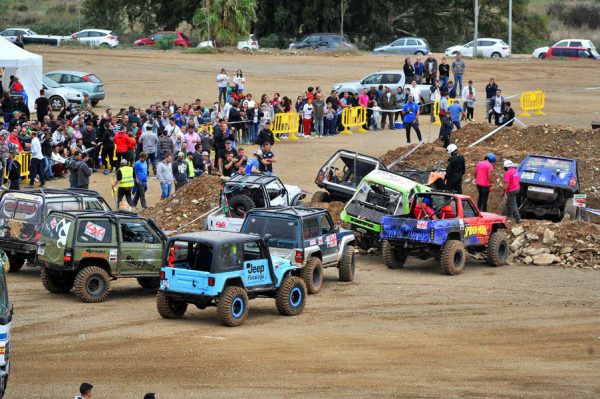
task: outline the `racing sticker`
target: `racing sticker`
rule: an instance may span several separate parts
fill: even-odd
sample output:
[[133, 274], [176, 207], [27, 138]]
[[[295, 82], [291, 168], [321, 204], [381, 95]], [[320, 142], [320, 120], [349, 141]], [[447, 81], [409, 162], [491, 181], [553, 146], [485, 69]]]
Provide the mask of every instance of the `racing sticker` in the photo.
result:
[[322, 237], [318, 237], [318, 238], [317, 240], [319, 245], [321, 245], [325, 242], [324, 241]]
[[417, 226], [416, 224], [417, 229], [427, 229], [428, 225], [428, 223], [427, 221], [423, 221], [419, 220], [418, 222], [417, 220]]
[[315, 246], [317, 243], [318, 242], [314, 239], [312, 239], [309, 241], [309, 245], [311, 246]]
[[91, 222], [87, 222], [85, 229], [84, 234], [89, 236], [101, 242], [104, 238], [106, 230], [102, 227]]
[[52, 230], [56, 230], [56, 225], [57, 227], [58, 223], [55, 217], [53, 217], [49, 224], [50, 224], [50, 226]]
[[116, 249], [110, 249], [109, 256], [109, 262], [116, 262], [118, 258], [117, 253], [118, 255], [118, 250]]
[[461, 231], [463, 231], [465, 226], [464, 225], [464, 221], [463, 219], [459, 219], [459, 227]]
[[325, 240], [327, 248], [331, 248], [337, 246], [337, 238], [336, 234], [333, 234], [326, 236]]
[[476, 235], [486, 236], [487, 234], [487, 229], [485, 225], [474, 225], [472, 226], [467, 226], [465, 229], [465, 234], [464, 232], [465, 237]]

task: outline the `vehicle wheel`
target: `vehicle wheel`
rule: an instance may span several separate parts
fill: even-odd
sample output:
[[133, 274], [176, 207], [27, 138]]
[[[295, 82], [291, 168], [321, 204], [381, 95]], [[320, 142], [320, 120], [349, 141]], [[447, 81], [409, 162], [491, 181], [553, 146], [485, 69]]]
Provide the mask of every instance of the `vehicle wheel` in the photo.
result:
[[320, 203], [326, 202], [330, 202], [331, 198], [328, 192], [322, 191], [318, 191], [313, 194], [313, 195], [311, 199], [311, 205], [314, 205]]
[[157, 309], [161, 317], [168, 319], [177, 319], [182, 317], [185, 313], [187, 309], [188, 303], [173, 300], [166, 295], [163, 291], [158, 291], [157, 296]]
[[497, 52], [495, 52], [491, 54], [491, 58], [498, 59], [502, 58], [501, 54]]
[[301, 313], [305, 305], [306, 291], [307, 291], [305, 283], [300, 277], [288, 276], [283, 281], [277, 293], [276, 300], [276, 305], [280, 314], [288, 316], [295, 316]]
[[103, 43], [98, 47], [103, 48], [110, 48], [110, 45], [107, 43]]
[[324, 270], [320, 259], [316, 257], [311, 257], [301, 271], [301, 277], [305, 283], [307, 290], [308, 294], [317, 294], [320, 290], [322, 286], [323, 280], [323, 274]]
[[41, 280], [43, 285], [46, 290], [52, 293], [58, 294], [62, 294], [67, 293], [73, 288], [74, 283], [73, 279], [65, 278], [59, 275], [53, 274], [45, 269], [41, 270]]
[[355, 272], [355, 249], [354, 245], [347, 245], [344, 250], [341, 258], [338, 264], [339, 280], [345, 282], [350, 282], [354, 280]]
[[538, 56], [539, 57], [537, 58], [542, 60], [546, 58], [546, 53], [542, 53]]
[[425, 54], [421, 51], [418, 51], [414, 53], [416, 54], [414, 55], [418, 56], [422, 56]]
[[568, 199], [565, 204], [563, 215], [570, 215], [571, 220], [575, 220], [578, 218], [579, 214], [579, 208], [575, 206], [574, 201], [573, 199]]
[[101, 268], [96, 266], [89, 266], [82, 269], [75, 278], [74, 285], [74, 290], [76, 294], [83, 302], [90, 303], [96, 303], [104, 301], [107, 298], [110, 291], [110, 278], [107, 272]]
[[382, 255], [384, 262], [388, 268], [393, 269], [403, 268], [407, 258], [407, 252], [403, 249], [398, 249], [393, 246], [388, 240], [382, 240]]
[[461, 273], [464, 268], [466, 260], [466, 253], [463, 242], [456, 240], [449, 240], [442, 246], [440, 263], [443, 272], [448, 275], [456, 275]]
[[17, 255], [12, 255], [14, 256], [9, 256], [9, 272], [13, 273], [18, 271], [23, 267], [25, 262], [25, 258]]
[[250, 210], [255, 208], [256, 206], [254, 202], [251, 198], [243, 194], [233, 196], [229, 202], [229, 206], [231, 210], [234, 217], [243, 218]]
[[160, 279], [157, 277], [141, 277], [136, 279], [138, 283], [142, 288], [156, 290], [159, 288], [160, 284]]
[[223, 325], [231, 327], [236, 327], [242, 325], [248, 317], [248, 295], [244, 288], [236, 286], [228, 286], [219, 297], [217, 308], [217, 312], [220, 320]]
[[53, 111], [58, 111], [65, 106], [65, 102], [61, 97], [57, 96], [52, 96], [49, 100], [49, 102], [50, 106]]
[[492, 234], [489, 241], [487, 251], [487, 262], [492, 266], [502, 266], [507, 264], [510, 251], [510, 247], [505, 233], [499, 231]]

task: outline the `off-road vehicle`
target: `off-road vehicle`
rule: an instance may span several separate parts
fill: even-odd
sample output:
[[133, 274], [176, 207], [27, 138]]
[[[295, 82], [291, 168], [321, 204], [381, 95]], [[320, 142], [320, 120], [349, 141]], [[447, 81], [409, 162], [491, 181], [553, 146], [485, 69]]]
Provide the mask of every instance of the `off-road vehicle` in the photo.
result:
[[93, 211], [83, 212], [61, 212], [53, 211], [48, 216], [43, 226], [37, 248], [36, 264], [42, 267], [41, 278], [43, 286], [51, 293], [66, 293], [73, 289], [75, 293], [83, 302], [93, 303], [105, 301], [109, 294], [112, 280], [125, 277], [135, 278], [142, 287], [150, 289], [158, 289], [163, 249], [166, 237], [159, 227], [150, 219], [145, 219], [135, 213], [119, 211], [111, 212]]
[[574, 219], [579, 216], [579, 209], [574, 202], [574, 195], [579, 193], [579, 187], [577, 163], [574, 159], [555, 157], [543, 155], [528, 155], [520, 164], [518, 168], [521, 184], [521, 189], [518, 200], [521, 214], [525, 216], [532, 215], [538, 218], [548, 216], [559, 222], [567, 213]]
[[307, 195], [299, 187], [283, 184], [278, 177], [254, 174], [250, 175], [237, 175], [225, 182], [221, 191], [221, 206], [208, 215], [204, 228], [208, 230], [239, 232], [245, 216], [251, 209], [275, 206], [297, 205]]
[[211, 306], [217, 307], [217, 313], [221, 323], [227, 326], [241, 326], [248, 316], [248, 300], [263, 297], [275, 298], [278, 311], [283, 315], [298, 315], [303, 310], [306, 296], [306, 287], [302, 279], [292, 274], [298, 268], [285, 259], [272, 257], [263, 240], [255, 235], [225, 232], [200, 232], [178, 235], [169, 238], [164, 256], [164, 264], [168, 266], [162, 268], [160, 274], [160, 289], [157, 295], [157, 310], [163, 318], [174, 319], [182, 317], [190, 303], [201, 309]]
[[13, 307], [9, 299], [6, 278], [6, 273], [10, 269], [8, 257], [4, 251], [0, 250], [0, 398], [4, 397], [6, 389], [10, 371], [11, 351], [10, 347], [11, 329], [11, 323], [13, 316]]
[[408, 256], [414, 256], [424, 259], [431, 257], [439, 258], [442, 271], [449, 275], [459, 274], [464, 268], [468, 252], [486, 252], [488, 263], [494, 267], [507, 264], [510, 249], [506, 233], [506, 217], [480, 211], [469, 196], [441, 193], [419, 193], [414, 196], [409, 214], [402, 216], [383, 216], [382, 221], [382, 254], [385, 264], [390, 268], [398, 268], [403, 266]]
[[33, 263], [36, 251], [36, 243], [40, 235], [42, 226], [49, 212], [53, 210], [67, 211], [94, 210], [110, 210], [109, 206], [99, 193], [93, 190], [71, 189], [67, 190], [49, 189], [37, 189], [25, 191], [5, 191], [0, 198], [0, 248], [4, 249], [10, 259], [10, 272], [20, 271], [26, 261]]
[[274, 207], [276, 208], [255, 209], [249, 212], [241, 229], [242, 233], [256, 234], [264, 238], [272, 256], [284, 258], [302, 268], [295, 273], [304, 279], [309, 294], [315, 294], [320, 291], [323, 281], [324, 268], [333, 267], [338, 268], [339, 277], [340, 281], [353, 281], [355, 272], [355, 239], [352, 231], [342, 229], [334, 223], [327, 209], [302, 207]]

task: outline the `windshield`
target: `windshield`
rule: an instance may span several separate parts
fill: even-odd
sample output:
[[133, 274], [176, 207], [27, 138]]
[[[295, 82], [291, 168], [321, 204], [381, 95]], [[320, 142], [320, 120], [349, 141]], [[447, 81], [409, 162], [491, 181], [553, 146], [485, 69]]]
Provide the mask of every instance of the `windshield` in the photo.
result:
[[11, 198], [5, 197], [0, 205], [0, 217], [4, 218], [13, 219], [33, 223], [39, 221], [40, 217], [40, 210], [41, 204], [34, 201], [16, 198]]
[[370, 181], [364, 181], [358, 188], [355, 199], [364, 204], [373, 206], [389, 214], [398, 214], [398, 212], [402, 213], [402, 206], [403, 197], [401, 192], [377, 183]]
[[298, 226], [297, 221], [283, 218], [270, 218], [262, 216], [252, 216], [247, 218], [246, 222], [244, 224], [243, 233], [256, 234], [262, 237], [266, 234], [272, 235], [267, 244], [270, 247], [284, 248], [291, 249], [298, 246]]
[[[5, 319], [5, 315], [8, 311], [10, 306], [8, 296], [6, 279], [4, 271], [0, 271], [0, 324], [7, 324], [1, 322]], [[2, 250], [2, 257], [6, 257], [6, 254]]]
[[43, 76], [43, 84], [48, 88], [57, 88], [61, 87], [61, 86], [52, 80], [45, 76]]
[[535, 171], [542, 168], [546, 169], [559, 170], [562, 172], [570, 172], [572, 167], [572, 162], [567, 160], [557, 159], [552, 158], [534, 157], [529, 157], [520, 169]]

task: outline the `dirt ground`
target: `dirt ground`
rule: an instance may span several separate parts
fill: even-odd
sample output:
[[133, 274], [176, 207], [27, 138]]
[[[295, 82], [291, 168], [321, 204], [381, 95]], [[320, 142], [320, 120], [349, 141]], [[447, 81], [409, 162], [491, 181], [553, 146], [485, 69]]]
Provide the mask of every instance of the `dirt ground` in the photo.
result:
[[[12, 367], [7, 398], [53, 398], [74, 396], [81, 381], [93, 382], [97, 398], [141, 398], [146, 391], [157, 391], [164, 398], [295, 397], [353, 397], [536, 398], [561, 397], [595, 398], [600, 396], [597, 374], [600, 367], [600, 284], [597, 271], [517, 265], [494, 269], [473, 259], [459, 277], [442, 276], [436, 261], [409, 260], [404, 270], [389, 270], [377, 256], [358, 256], [356, 282], [340, 283], [334, 270], [328, 271], [322, 293], [309, 297], [304, 313], [294, 318], [278, 316], [273, 299], [252, 300], [247, 325], [235, 329], [219, 326], [214, 309], [200, 310], [190, 308], [183, 320], [162, 320], [156, 311], [154, 294], [140, 289], [134, 281], [118, 280], [108, 301], [100, 304], [83, 304], [72, 295], [51, 295], [42, 288], [38, 270], [27, 267], [7, 279], [15, 311], [12, 334]], [[400, 57], [357, 56], [339, 57], [240, 55], [198, 55], [129, 50], [103, 51], [40, 48], [46, 70], [65, 69], [92, 71], [104, 80], [108, 96], [98, 107], [140, 105], [172, 97], [178, 104], [198, 97], [211, 102], [217, 95], [215, 76], [221, 66], [233, 71], [240, 66], [248, 77], [247, 90], [256, 94], [279, 92], [293, 98], [308, 86], [322, 85], [327, 91], [335, 82], [359, 79], [373, 70], [400, 67]], [[513, 59], [497, 61], [467, 60], [467, 79], [474, 79], [481, 99], [486, 79], [494, 75], [507, 96], [529, 89], [565, 90], [559, 93], [548, 93], [545, 117], [528, 118], [527, 124], [567, 124], [580, 128], [589, 127], [591, 119], [600, 119], [598, 91], [577, 92], [575, 88], [600, 86], [596, 63]], [[280, 160], [274, 169], [283, 181], [314, 193], [317, 168], [338, 148], [349, 148], [378, 156], [405, 143], [404, 132], [383, 131], [276, 145], [273, 150]], [[109, 176], [94, 174], [90, 183], [110, 201]], [[422, 129], [428, 142], [436, 138], [438, 130], [422, 117]], [[159, 188], [153, 179], [148, 196], [152, 205], [158, 200]], [[483, 102], [478, 103], [476, 120], [483, 121]]]

